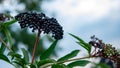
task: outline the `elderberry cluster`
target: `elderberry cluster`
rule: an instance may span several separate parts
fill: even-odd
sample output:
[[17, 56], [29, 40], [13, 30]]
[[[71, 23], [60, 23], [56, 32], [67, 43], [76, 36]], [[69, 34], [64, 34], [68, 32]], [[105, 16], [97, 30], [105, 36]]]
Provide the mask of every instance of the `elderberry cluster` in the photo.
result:
[[[102, 57], [108, 59], [109, 59], [115, 63], [117, 67], [118, 68], [120, 68], [120, 64], [119, 66], [120, 62], [120, 55], [118, 51], [117, 51], [115, 47], [111, 47], [113, 46], [110, 44], [106, 44], [102, 42], [103, 41], [99, 39], [94, 36], [92, 36], [91, 39], [92, 40], [88, 43], [91, 44], [94, 48], [95, 46], [95, 52], [92, 56]], [[96, 52], [96, 50], [97, 50], [97, 51]]]
[[55, 18], [51, 18], [47, 17], [44, 13], [39, 13], [31, 11], [27, 12], [21, 13], [16, 16], [15, 15], [15, 19], [19, 21], [18, 23], [20, 24], [21, 28], [26, 28], [27, 27], [32, 28], [32, 32], [36, 31], [34, 30], [42, 31], [47, 34], [50, 33], [52, 33], [52, 37], [53, 37], [58, 40], [59, 38], [60, 40], [63, 36], [63, 32], [62, 27]]

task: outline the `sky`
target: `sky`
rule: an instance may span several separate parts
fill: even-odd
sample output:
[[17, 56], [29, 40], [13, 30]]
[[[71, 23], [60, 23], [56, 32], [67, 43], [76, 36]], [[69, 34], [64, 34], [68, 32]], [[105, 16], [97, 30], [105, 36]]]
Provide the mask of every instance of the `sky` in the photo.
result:
[[[87, 52], [81, 47], [77, 44], [74, 42], [77, 41], [68, 34], [68, 33], [72, 33], [78, 36], [87, 42], [90, 40], [90, 36], [95, 35], [99, 38], [103, 40], [105, 43], [109, 43], [116, 47], [116, 48], [120, 48], [119, 46], [120, 42], [120, 28], [119, 30], [120, 24], [120, 0], [52, 0], [54, 1], [47, 3], [49, 2], [44, 2], [42, 10], [43, 9], [47, 14], [47, 15], [56, 17], [59, 22], [63, 27], [64, 31], [64, 38], [61, 42], [59, 46], [62, 47], [62, 52], [61, 50], [58, 54], [60, 57], [65, 55], [65, 54], [69, 53], [73, 50], [78, 49], [82, 50], [81, 51], [77, 57], [85, 56]], [[89, 68], [89, 65], [88, 67], [85, 68]]]
[[[49, 17], [54, 16], [63, 27], [64, 31], [64, 39], [60, 41], [59, 46], [62, 47], [62, 50], [58, 52], [59, 57], [60, 57], [66, 54], [71, 52], [71, 51], [76, 49], [80, 49], [81, 51], [80, 56], [82, 53], [83, 57], [86, 53], [85, 50], [83, 50], [80, 46], [75, 43], [76, 40], [69, 35], [68, 33], [70, 33], [74, 34], [78, 36], [84, 40], [88, 42], [90, 40], [90, 36], [95, 35], [99, 38], [106, 42], [106, 43], [110, 43], [114, 46], [118, 48], [120, 48], [119, 46], [120, 42], [120, 33], [119, 29], [120, 25], [120, 0], [53, 0], [51, 1], [47, 1], [43, 2], [42, 8], [43, 10]], [[11, 65], [8, 67], [7, 66], [5, 67], [5, 65], [9, 65], [3, 61], [0, 61], [0, 65], [4, 67], [5, 68], [13, 68]], [[25, 7], [21, 4], [20, 6], [15, 7], [11, 8], [11, 10], [13, 10], [18, 7], [22, 9], [21, 10]], [[0, 8], [8, 6], [6, 7], [10, 8], [10, 5], [7, 4], [10, 2], [6, 3], [2, 6], [0, 6]], [[17, 5], [17, 2], [15, 2], [15, 6]], [[1, 8], [0, 10], [2, 10]]]
[[[119, 48], [120, 40], [120, 33], [119, 29], [120, 25], [120, 4], [119, 6], [120, 1], [118, 0], [54, 0], [48, 3], [46, 0], [42, 6], [45, 13], [46, 11], [47, 15], [56, 17], [57, 19], [63, 27], [64, 31], [64, 39], [62, 41], [62, 45], [61, 45], [65, 51], [66, 52], [67, 52], [73, 49], [73, 47], [76, 48], [78, 48], [77, 44], [75, 44], [75, 40], [67, 34], [70, 33], [72, 33], [82, 38], [83, 40], [88, 41], [90, 40], [90, 36], [95, 35], [99, 38], [106, 42], [106, 43], [110, 43], [114, 46]], [[69, 45], [69, 41], [70, 42], [71, 42], [71, 45]], [[68, 43], [66, 43], [67, 41]], [[67, 51], [66, 49], [67, 47]], [[68, 39], [69, 37], [69, 40]]]

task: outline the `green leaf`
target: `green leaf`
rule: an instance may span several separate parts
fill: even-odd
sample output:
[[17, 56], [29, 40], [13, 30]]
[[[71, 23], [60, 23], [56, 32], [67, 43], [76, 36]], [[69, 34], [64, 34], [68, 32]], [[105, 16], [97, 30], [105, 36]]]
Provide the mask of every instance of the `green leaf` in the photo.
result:
[[77, 36], [73, 35], [74, 34], [69, 33], [71, 36], [75, 38], [79, 41], [84, 42], [84, 41]]
[[36, 68], [36, 66], [32, 64], [30, 64], [30, 68]]
[[14, 63], [20, 66], [24, 67], [23, 63], [22, 62], [14, 61], [13, 60]]
[[24, 67], [25, 64], [26, 66], [25, 60], [22, 58], [16, 58], [15, 61], [12, 61], [15, 63], [23, 67]]
[[87, 50], [89, 55], [90, 55], [91, 51], [91, 45], [87, 43], [77, 36], [76, 36], [72, 34], [70, 34], [71, 36], [78, 40], [78, 42], [77, 43], [83, 47], [83, 48]]
[[5, 26], [7, 27], [11, 25], [17, 21], [14, 19], [8, 22], [5, 22]]
[[54, 64], [53, 63], [52, 68], [69, 68], [64, 64]]
[[23, 48], [22, 47], [22, 51], [24, 56], [24, 59], [28, 64], [29, 60], [29, 56], [27, 51]]
[[5, 61], [9, 63], [10, 63], [10, 62], [7, 56], [6, 56], [2, 54], [0, 54], [0, 59]]
[[14, 52], [9, 52], [8, 55], [9, 55], [13, 58], [11, 59], [14, 59], [14, 57], [19, 58], [21, 58], [21, 55]]
[[1, 54], [3, 54], [6, 48], [5, 44], [3, 43], [7, 42], [7, 39], [5, 39], [3, 40], [1, 37], [1, 41], [3, 41], [1, 44], [0, 51]]
[[8, 29], [7, 28], [6, 26], [4, 30], [8, 41], [10, 45], [11, 48], [12, 46], [12, 38], [10, 33]]
[[67, 60], [76, 56], [78, 55], [76, 54], [78, 54], [80, 50], [75, 50], [70, 53], [64, 56], [57, 60], [59, 61], [57, 62]]
[[77, 43], [87, 50], [89, 55], [90, 55], [91, 51], [91, 45], [87, 43], [83, 42], [77, 42]]
[[3, 54], [6, 48], [4, 44], [2, 42], [0, 50], [0, 54]]
[[46, 64], [51, 63], [55, 63], [56, 61], [52, 59], [44, 59], [46, 60], [42, 60], [37, 63], [38, 67], [39, 67]]
[[50, 46], [40, 57], [41, 60], [49, 58], [50, 56], [53, 52], [55, 48], [58, 41], [59, 40], [55, 40]]
[[4, 23], [3, 22], [1, 23], [0, 21], [0, 31], [4, 30]]
[[96, 63], [94, 68], [112, 68], [108, 65], [103, 63], [98, 63], [97, 65]]
[[78, 60], [80, 61], [75, 61], [68, 64], [68, 67], [72, 68], [76, 66], [84, 66], [88, 64], [89, 63], [91, 62], [87, 60]]

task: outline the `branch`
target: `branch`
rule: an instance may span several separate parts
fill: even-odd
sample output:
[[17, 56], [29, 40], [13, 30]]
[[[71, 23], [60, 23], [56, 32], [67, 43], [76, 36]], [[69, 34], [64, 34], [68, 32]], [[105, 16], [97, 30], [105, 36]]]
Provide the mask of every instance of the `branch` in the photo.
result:
[[0, 36], [0, 41], [5, 45], [10, 52], [12, 52], [11, 48], [7, 46], [7, 44], [3, 41], [1, 37]]
[[36, 40], [34, 45], [34, 49], [32, 55], [32, 60], [31, 64], [35, 63], [34, 62], [35, 55], [37, 48], [38, 43], [41, 31], [38, 31], [38, 36], [37, 34]]
[[79, 60], [82, 59], [93, 58], [98, 56], [88, 56], [86, 57], [78, 58], [67, 60], [62, 61], [54, 63], [52, 63], [41, 66], [41, 68], [46, 68], [54, 64], [59, 64], [68, 62], [73, 61]]

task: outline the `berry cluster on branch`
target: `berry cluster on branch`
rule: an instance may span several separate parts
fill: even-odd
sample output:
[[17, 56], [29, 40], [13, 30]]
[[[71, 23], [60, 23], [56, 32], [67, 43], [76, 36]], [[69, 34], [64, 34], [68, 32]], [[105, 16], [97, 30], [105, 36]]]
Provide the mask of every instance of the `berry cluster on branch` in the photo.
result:
[[94, 36], [92, 36], [91, 39], [92, 40], [88, 43], [91, 44], [94, 48], [95, 46], [95, 53], [91, 56], [96, 56], [104, 58], [109, 59], [115, 63], [117, 67], [118, 68], [120, 68], [120, 53], [117, 51], [115, 47], [114, 47], [110, 44], [106, 44], [101, 40], [99, 39]]
[[15, 16], [15, 19], [18, 20], [21, 27], [22, 28], [23, 28], [27, 27], [32, 28], [32, 32], [36, 31], [34, 30], [42, 31], [47, 34], [50, 33], [52, 33], [52, 37], [53, 37], [58, 40], [59, 38], [60, 40], [63, 36], [63, 31], [62, 27], [55, 18], [51, 18], [47, 17], [44, 13], [40, 13], [32, 11], [28, 11], [30, 12], [24, 12], [19, 14]]

